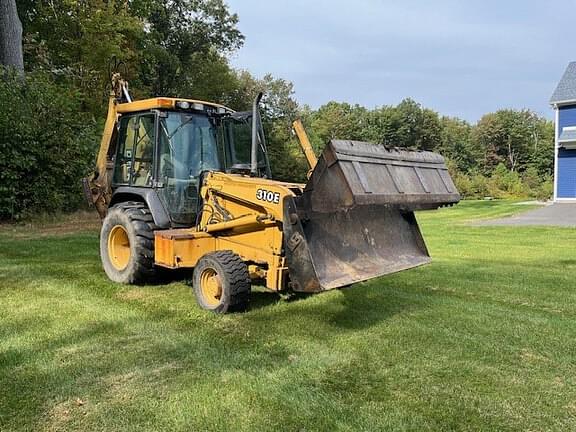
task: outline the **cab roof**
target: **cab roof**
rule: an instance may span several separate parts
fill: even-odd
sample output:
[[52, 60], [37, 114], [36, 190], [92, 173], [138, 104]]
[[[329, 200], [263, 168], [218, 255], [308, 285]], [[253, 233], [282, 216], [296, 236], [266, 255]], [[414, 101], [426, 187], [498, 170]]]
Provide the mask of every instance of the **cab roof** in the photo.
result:
[[156, 97], [158, 98], [152, 98], [118, 104], [116, 108], [118, 113], [128, 113], [140, 111], [144, 111], [154, 109], [177, 109], [176, 102], [187, 102], [191, 105], [191, 109], [194, 109], [194, 104], [199, 104], [203, 106], [202, 111], [207, 107], [219, 110], [223, 110], [228, 113], [232, 113], [235, 111], [221, 104], [199, 100], [180, 98]]

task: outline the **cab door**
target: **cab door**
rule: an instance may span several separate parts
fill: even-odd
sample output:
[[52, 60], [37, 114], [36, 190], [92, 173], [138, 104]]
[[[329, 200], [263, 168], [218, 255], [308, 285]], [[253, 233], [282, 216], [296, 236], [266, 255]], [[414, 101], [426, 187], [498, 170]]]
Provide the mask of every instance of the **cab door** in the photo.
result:
[[118, 186], [152, 187], [154, 183], [153, 172], [154, 174], [154, 150], [156, 139], [155, 125], [157, 116], [153, 113], [147, 113], [144, 114], [122, 116], [119, 123], [118, 143], [113, 178], [113, 185]]

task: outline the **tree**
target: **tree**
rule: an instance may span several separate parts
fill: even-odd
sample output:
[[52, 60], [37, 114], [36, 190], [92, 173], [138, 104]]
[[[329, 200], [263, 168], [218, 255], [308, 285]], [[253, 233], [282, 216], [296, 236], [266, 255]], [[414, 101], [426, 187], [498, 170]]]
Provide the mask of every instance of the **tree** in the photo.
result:
[[[84, 109], [99, 117], [103, 117], [107, 93], [105, 89], [109, 82], [108, 64], [113, 56], [127, 64], [126, 73], [129, 80], [137, 77], [133, 64], [138, 64], [139, 55], [138, 49], [144, 36], [144, 24], [138, 17], [134, 17], [127, 2], [118, 0], [93, 0], [89, 1], [69, 0], [52, 0], [48, 2], [41, 2], [33, 0], [19, 0], [19, 7], [24, 29], [25, 62], [28, 69], [45, 71], [67, 87], [76, 91], [83, 101]], [[148, 95], [145, 91], [136, 96]]]
[[424, 108], [418, 103], [413, 100], [408, 98], [403, 100], [396, 108], [397, 114], [397, 145], [401, 147], [422, 149], [423, 150], [432, 150], [441, 143], [441, 139], [440, 135], [441, 127], [437, 113], [429, 109]]
[[23, 75], [24, 67], [22, 45], [22, 25], [18, 15], [16, 4], [15, 0], [0, 0], [0, 65], [13, 67]]
[[543, 175], [549, 171], [553, 158], [553, 131], [551, 123], [541, 118], [529, 110], [501, 110], [483, 116], [475, 128], [473, 134], [473, 140], [484, 153], [484, 169], [486, 173], [492, 172], [498, 164], [503, 163], [509, 170], [523, 172], [529, 164], [534, 164]]
[[46, 70], [57, 76], [59, 80], [80, 91], [87, 110], [101, 118], [107, 93], [104, 89], [109, 83], [108, 63], [113, 56], [127, 65], [122, 71], [130, 82], [134, 98], [155, 96], [183, 96], [221, 100], [234, 91], [235, 78], [227, 60], [227, 55], [242, 45], [243, 37], [236, 27], [238, 17], [229, 11], [223, 0], [135, 0], [130, 2], [122, 0], [53, 0], [46, 2], [31, 0], [18, 0], [25, 34], [25, 59], [28, 68]]
[[315, 148], [320, 149], [332, 139], [364, 140], [367, 131], [368, 121], [368, 111], [364, 108], [358, 105], [353, 105], [332, 101], [320, 107], [312, 116], [310, 128], [311, 140]]
[[533, 121], [533, 125], [531, 129], [533, 139], [532, 150], [529, 158], [528, 165], [535, 168], [539, 175], [543, 178], [553, 176], [554, 162], [555, 127], [553, 122], [541, 117], [536, 116]]
[[[242, 45], [244, 38], [237, 28], [238, 16], [229, 12], [227, 5], [221, 0], [172, 0], [168, 1], [152, 0], [140, 0], [132, 3], [131, 12], [145, 23], [145, 37], [142, 44], [139, 75], [143, 84], [149, 88], [152, 95], [179, 96], [187, 87], [186, 80], [203, 70], [205, 65], [208, 69], [213, 69], [216, 64], [222, 65], [222, 58]], [[202, 84], [196, 79], [195, 87]], [[208, 85], [212, 78], [208, 75]]]
[[383, 106], [369, 112], [367, 116], [367, 125], [365, 139], [370, 142], [387, 145], [393, 147], [401, 145], [401, 139], [399, 133], [401, 122], [400, 114], [396, 108], [391, 106]]
[[440, 121], [441, 123], [441, 144], [435, 149], [454, 163], [457, 170], [464, 173], [468, 173], [478, 166], [478, 162], [481, 158], [481, 153], [476, 146], [473, 145], [471, 138], [473, 127], [466, 121], [456, 118], [443, 116]]

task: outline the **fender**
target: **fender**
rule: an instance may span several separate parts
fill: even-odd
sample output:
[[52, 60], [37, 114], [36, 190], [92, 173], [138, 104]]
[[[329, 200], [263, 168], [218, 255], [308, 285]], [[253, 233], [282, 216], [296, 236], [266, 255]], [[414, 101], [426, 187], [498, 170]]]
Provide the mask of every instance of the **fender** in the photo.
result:
[[150, 210], [155, 223], [159, 228], [164, 229], [170, 228], [171, 222], [169, 216], [164, 207], [155, 189], [124, 186], [117, 188], [113, 193], [109, 207], [121, 202], [133, 200], [145, 202]]

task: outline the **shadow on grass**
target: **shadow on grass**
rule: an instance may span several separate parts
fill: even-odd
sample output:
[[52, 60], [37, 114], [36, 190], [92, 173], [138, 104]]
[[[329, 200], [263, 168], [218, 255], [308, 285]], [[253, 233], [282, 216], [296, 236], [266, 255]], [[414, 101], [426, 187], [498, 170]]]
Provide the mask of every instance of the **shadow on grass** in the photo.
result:
[[[72, 347], [76, 344], [81, 344], [92, 339], [94, 346], [98, 346], [95, 340], [104, 335], [110, 335], [118, 327], [105, 324], [101, 324], [66, 333], [64, 336], [51, 339], [35, 344], [33, 348], [21, 349], [13, 348], [0, 352], [0, 405], [0, 430], [4, 422], [10, 422], [10, 429], [19, 428], [26, 430], [37, 429], [32, 426], [46, 416], [46, 411], [50, 402], [80, 396], [82, 392], [77, 379], [84, 373], [88, 377], [98, 366], [87, 359], [82, 359], [72, 362]], [[70, 354], [67, 359], [56, 360], [59, 355], [59, 350], [69, 348]], [[36, 327], [39, 334], [43, 329], [42, 321], [37, 321]], [[62, 364], [53, 365], [58, 362]]]
[[[88, 399], [86, 410], [97, 400], [106, 401], [107, 410], [124, 409], [125, 400], [116, 398], [114, 384], [116, 380], [126, 376], [131, 377], [129, 383], [122, 383], [124, 392], [136, 391], [130, 398], [158, 390], [163, 385], [179, 385], [183, 371], [197, 385], [217, 380], [226, 373], [233, 374], [240, 370], [252, 374], [284, 367], [288, 362], [290, 352], [281, 342], [255, 351], [253, 343], [239, 337], [235, 328], [228, 329], [211, 326], [202, 326], [189, 333], [174, 332], [167, 322], [159, 323], [149, 316], [109, 322], [93, 322], [75, 330], [61, 331], [56, 336], [23, 348], [12, 348], [0, 352], [0, 430], [28, 430], [49, 429], [54, 415], [53, 409], [60, 404], [67, 404], [67, 411], [73, 412], [75, 399]], [[36, 328], [39, 333], [43, 330], [42, 321], [37, 321]], [[30, 331], [35, 329], [26, 323], [25, 330]]]
[[283, 299], [280, 295], [274, 292], [266, 290], [261, 291], [257, 291], [253, 290], [251, 293], [250, 306], [250, 310], [255, 310], [268, 308], [273, 305], [283, 302], [288, 300]]
[[342, 329], [352, 331], [362, 330], [384, 322], [395, 315], [422, 308], [427, 306], [425, 302], [417, 301], [412, 297], [407, 296], [402, 298], [390, 282], [378, 279], [371, 284], [359, 284], [341, 289], [341, 307], [327, 319], [333, 326]]
[[178, 269], [171, 269], [160, 267], [156, 267], [156, 275], [155, 279], [144, 284], [141, 286], [150, 286], [165, 285], [174, 282], [180, 282], [185, 283], [190, 285], [192, 281], [193, 277], [193, 269], [186, 268]]

